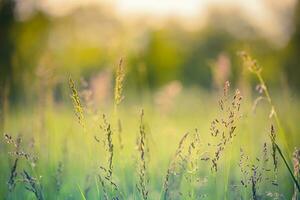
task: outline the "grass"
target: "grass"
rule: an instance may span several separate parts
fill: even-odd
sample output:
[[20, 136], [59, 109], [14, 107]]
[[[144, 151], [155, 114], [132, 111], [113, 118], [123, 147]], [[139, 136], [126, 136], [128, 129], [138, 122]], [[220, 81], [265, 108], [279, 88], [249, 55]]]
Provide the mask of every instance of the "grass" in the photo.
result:
[[[186, 89], [176, 98], [172, 99], [175, 106], [167, 112], [150, 100], [138, 103], [129, 93], [124, 100], [123, 90], [125, 75], [121, 60], [117, 69], [113, 103], [105, 109], [92, 113], [85, 112], [89, 104], [81, 99], [76, 80], [69, 79], [71, 99], [65, 100], [64, 104], [54, 107], [45, 107], [43, 112], [45, 121], [43, 132], [39, 132], [40, 113], [31, 108], [18, 109], [6, 116], [4, 139], [0, 142], [1, 175], [0, 195], [6, 199], [204, 199], [289, 199], [299, 194], [299, 177], [292, 167], [292, 157], [291, 148], [300, 146], [299, 135], [300, 127], [297, 123], [300, 107], [300, 100], [286, 101], [282, 98], [280, 91], [272, 96], [263, 79], [260, 68], [248, 54], [242, 54], [245, 63], [256, 76], [264, 92], [260, 98], [266, 98], [268, 104], [256, 103], [256, 113], [252, 112], [253, 102], [251, 96], [244, 96], [243, 92], [232, 88], [228, 81], [221, 92], [207, 92], [196, 89]], [[269, 129], [271, 124], [276, 124], [280, 137], [275, 137], [274, 130], [270, 138]], [[286, 137], [284, 127], [289, 129], [289, 137]], [[73, 113], [69, 103], [73, 102]], [[285, 120], [279, 121], [279, 114], [283, 113], [280, 117]]]
[[284, 142], [284, 144], [289, 154], [291, 153], [291, 148], [290, 150], [289, 146], [286, 141], [287, 141], [286, 136], [287, 138], [285, 131], [282, 126], [278, 115], [277, 110], [274, 105], [268, 88], [263, 78], [262, 73], [262, 68], [255, 59], [253, 59], [250, 55], [245, 52], [240, 52], [239, 54], [241, 57], [243, 61], [245, 66], [248, 67], [249, 71], [256, 75], [259, 81], [259, 85], [263, 92], [264, 96], [257, 97], [260, 99], [260, 98], [264, 98], [267, 99], [268, 102], [270, 107], [270, 113], [269, 118], [274, 118], [277, 125], [279, 129], [281, 138], [282, 136], [282, 142]]

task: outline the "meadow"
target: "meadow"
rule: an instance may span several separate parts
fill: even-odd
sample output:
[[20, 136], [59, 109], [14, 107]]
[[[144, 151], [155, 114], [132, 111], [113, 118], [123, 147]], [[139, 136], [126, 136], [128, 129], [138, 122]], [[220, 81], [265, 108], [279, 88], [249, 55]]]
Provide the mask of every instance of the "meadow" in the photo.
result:
[[127, 199], [149, 199], [153, 200], [166, 199], [226, 199], [230, 200], [237, 199], [299, 199], [299, 172], [300, 148], [299, 131], [300, 99], [296, 96], [291, 97], [288, 88], [270, 90], [261, 73], [263, 68], [246, 53], [240, 53], [241, 60], [248, 73], [255, 81], [254, 87], [245, 79], [246, 84], [232, 85], [227, 81], [222, 89], [209, 91], [196, 88], [184, 88], [175, 98], [163, 89], [160, 103], [155, 103], [152, 96], [148, 94], [133, 95], [124, 91], [126, 84], [126, 67], [121, 64], [116, 67], [113, 96], [107, 104], [96, 106], [83, 97], [80, 80], [65, 76], [65, 91], [71, 98], [65, 98], [62, 103], [57, 103], [16, 107], [5, 118], [5, 124], [0, 145], [0, 195], [1, 199]]

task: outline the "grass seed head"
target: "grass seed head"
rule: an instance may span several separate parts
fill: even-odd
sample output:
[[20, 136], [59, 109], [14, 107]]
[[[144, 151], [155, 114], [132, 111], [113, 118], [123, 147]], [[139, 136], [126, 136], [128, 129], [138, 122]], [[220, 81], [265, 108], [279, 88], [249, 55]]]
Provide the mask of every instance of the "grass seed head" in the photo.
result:
[[73, 103], [74, 111], [75, 109], [75, 114], [77, 118], [80, 125], [85, 129], [84, 109], [83, 108], [79, 95], [78, 91], [75, 84], [73, 80], [70, 75], [69, 80], [69, 85], [71, 92], [71, 96], [70, 94]]
[[116, 70], [115, 80], [114, 97], [115, 108], [122, 102], [124, 98], [123, 91], [123, 87], [125, 75], [125, 70], [123, 66], [123, 59], [121, 58], [119, 62], [119, 64]]
[[241, 57], [244, 64], [249, 70], [250, 71], [253, 73], [261, 73], [262, 69], [258, 64], [256, 60], [251, 57], [248, 53], [244, 51], [240, 51], [239, 53], [238, 51], [238, 55]]
[[147, 164], [146, 157], [148, 152], [147, 149], [146, 134], [144, 122], [144, 112], [142, 109], [140, 116], [140, 124], [139, 131], [138, 148], [139, 153], [138, 166], [138, 181], [137, 188], [141, 195], [144, 200], [148, 199], [148, 192], [149, 194], [148, 188], [148, 184], [149, 180], [147, 176]]

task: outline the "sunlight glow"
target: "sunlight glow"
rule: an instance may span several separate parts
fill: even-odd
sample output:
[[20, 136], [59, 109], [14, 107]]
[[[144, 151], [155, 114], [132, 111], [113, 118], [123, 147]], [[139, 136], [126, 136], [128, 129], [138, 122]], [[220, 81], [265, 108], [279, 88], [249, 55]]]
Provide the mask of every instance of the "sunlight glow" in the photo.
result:
[[[253, 28], [260, 31], [266, 38], [270, 38], [280, 45], [286, 43], [291, 33], [289, 19], [293, 10], [296, 0], [287, 0], [283, 1], [271, 0], [189, 0], [109, 0], [46, 0], [36, 1], [32, 0], [24, 1], [19, 0], [19, 9], [23, 14], [23, 19], [30, 15], [35, 8], [42, 10], [51, 16], [63, 16], [71, 13], [78, 8], [82, 8], [88, 6], [103, 8], [99, 12], [105, 11], [106, 12], [118, 16], [127, 23], [132, 20], [147, 19], [147, 21], [152, 21], [154, 24], [159, 25], [161, 21], [171, 18], [176, 18], [177, 21], [189, 28], [201, 27], [206, 23], [210, 13], [212, 11], [216, 8], [221, 11], [232, 12], [232, 10], [236, 10], [243, 14]], [[22, 13], [19, 17], [22, 19]]]

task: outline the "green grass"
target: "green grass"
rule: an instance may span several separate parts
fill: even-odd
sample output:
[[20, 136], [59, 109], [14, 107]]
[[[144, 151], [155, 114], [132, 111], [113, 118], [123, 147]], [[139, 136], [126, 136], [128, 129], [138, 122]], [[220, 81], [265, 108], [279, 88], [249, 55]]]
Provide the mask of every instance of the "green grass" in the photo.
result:
[[[24, 168], [39, 179], [45, 199], [100, 199], [99, 196], [104, 197], [101, 185], [98, 181], [97, 174], [101, 173], [99, 166], [105, 164], [107, 158], [105, 150], [102, 144], [95, 141], [94, 136], [98, 135], [101, 140], [105, 137], [99, 127], [101, 114], [94, 116], [86, 115], [87, 131], [85, 132], [78, 122], [70, 107], [70, 102], [65, 102], [65, 105], [60, 105], [59, 110], [52, 107], [45, 107], [44, 127], [40, 126], [41, 118], [34, 108], [19, 110], [9, 114], [6, 119], [5, 132], [15, 136], [21, 133], [23, 138], [22, 147], [25, 151], [30, 151], [39, 158], [35, 167], [31, 167], [26, 160], [22, 159], [17, 169], [20, 174]], [[139, 112], [142, 107], [145, 111], [145, 130], [148, 138], [149, 152], [149, 158], [147, 167], [149, 180], [149, 199], [159, 199], [162, 189], [167, 170], [181, 138], [185, 132], [193, 132], [196, 127], [199, 131], [201, 142], [200, 152], [211, 151], [205, 144], [212, 141], [209, 129], [211, 120], [220, 115], [217, 94], [209, 93], [191, 90], [185, 92], [175, 100], [175, 107], [168, 113], [161, 113], [160, 109], [151, 104], [124, 103], [119, 109], [119, 116], [122, 121], [123, 127], [122, 135], [124, 148], [121, 150], [118, 145], [118, 140], [114, 123], [113, 122], [114, 164], [113, 180], [127, 199], [142, 199], [136, 187], [138, 180], [138, 173], [136, 169], [139, 153], [136, 147], [136, 138], [139, 133]], [[172, 189], [182, 193], [183, 197], [176, 197], [180, 199], [198, 199], [195, 195], [202, 195], [206, 199], [218, 199], [251, 198], [251, 187], [244, 188], [241, 184], [241, 174], [238, 166], [241, 147], [245, 150], [253, 162], [261, 153], [264, 141], [270, 146], [271, 142], [268, 137], [270, 124], [268, 117], [268, 110], [263, 103], [259, 105], [255, 114], [251, 110], [251, 97], [244, 97], [241, 110], [243, 115], [237, 125], [236, 136], [231, 143], [227, 145], [220, 159], [217, 173], [211, 170], [211, 163], [197, 160], [198, 169], [196, 173], [184, 171], [181, 178], [173, 177], [177, 187]], [[11, 146], [2, 139], [1, 146], [1, 178], [0, 196], [10, 199], [33, 199], [34, 195], [24, 188], [24, 183], [18, 181], [13, 193], [9, 193], [6, 183], [8, 181], [10, 168], [13, 163], [13, 157], [7, 153], [13, 150]], [[299, 101], [292, 100], [290, 104], [281, 98], [274, 98], [281, 117], [290, 134], [286, 142], [291, 148], [299, 146], [299, 127], [297, 123], [300, 108]], [[290, 199], [293, 192], [293, 182], [281, 159], [278, 159], [279, 164], [277, 173], [278, 187], [273, 186], [271, 181], [264, 180], [259, 183], [258, 194], [266, 196], [267, 192], [277, 192]], [[56, 190], [56, 173], [60, 161], [64, 164], [60, 179], [62, 184], [58, 193]], [[189, 176], [195, 179], [200, 179], [198, 183], [190, 183], [183, 176]], [[30, 149], [28, 145], [33, 137], [35, 142], [34, 148]], [[113, 113], [106, 112], [109, 121], [113, 121]], [[276, 141], [283, 146], [284, 141]], [[91, 188], [88, 193], [84, 193], [87, 188]], [[267, 176], [274, 177], [273, 173]]]
[[[266, 85], [256, 63], [247, 54], [245, 59], [253, 70], [264, 90], [261, 97], [267, 100], [259, 103], [253, 112], [253, 103], [258, 95], [249, 88], [240, 92], [226, 84], [224, 90], [207, 92], [199, 89], [186, 88], [176, 98], [172, 98], [168, 109], [154, 103], [151, 95], [146, 98], [139, 98], [129, 94], [124, 101], [123, 88], [124, 71], [116, 75], [117, 82], [114, 100], [108, 105], [98, 105], [96, 112], [88, 112], [88, 104], [80, 98], [75, 82], [70, 77], [71, 98], [59, 103], [50, 104], [41, 109], [31, 106], [13, 109], [10, 113], [6, 113], [4, 128], [6, 134], [0, 144], [0, 171], [0, 196], [8, 199], [158, 199], [291, 199], [299, 179], [292, 171], [292, 149], [300, 146], [298, 117], [300, 113], [300, 100], [296, 97], [291, 98], [281, 91], [271, 92]], [[275, 127], [272, 137], [269, 138], [271, 125]], [[16, 158], [19, 158], [16, 168], [12, 167]], [[9, 191], [9, 186], [14, 189]]]

